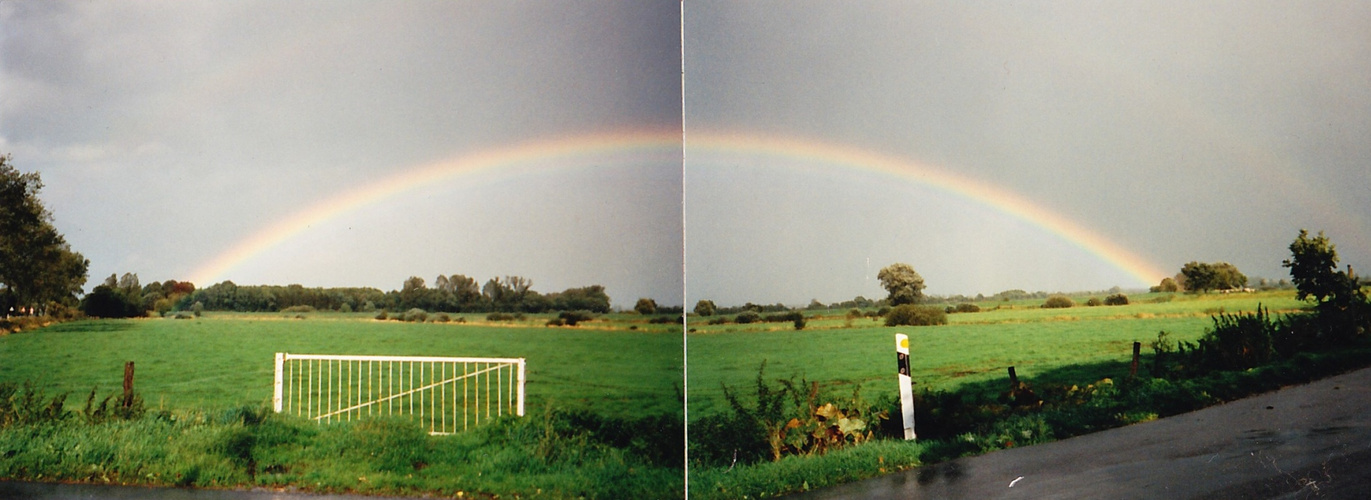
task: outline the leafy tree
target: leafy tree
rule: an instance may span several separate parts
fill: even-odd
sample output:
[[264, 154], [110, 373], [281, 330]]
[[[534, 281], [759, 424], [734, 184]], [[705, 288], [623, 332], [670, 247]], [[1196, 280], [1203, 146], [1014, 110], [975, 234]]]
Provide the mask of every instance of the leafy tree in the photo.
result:
[[1173, 277], [1167, 277], [1162, 279], [1158, 286], [1152, 288], [1150, 291], [1155, 292], [1177, 292], [1181, 291], [1180, 285]]
[[877, 277], [881, 281], [882, 285], [889, 293], [888, 300], [892, 306], [915, 303], [921, 300], [923, 296], [922, 291], [925, 287], [923, 278], [908, 264], [900, 263], [895, 263], [880, 270]]
[[698, 301], [694, 308], [694, 312], [698, 315], [704, 317], [708, 317], [714, 315], [717, 310], [716, 304], [710, 300], [705, 300], [703, 299]]
[[41, 178], [37, 172], [22, 174], [12, 165], [10, 155], [0, 155], [0, 283], [7, 302], [27, 311], [41, 311], [48, 302], [74, 303], [87, 278], [88, 260], [70, 249], [64, 238], [51, 223], [51, 215], [37, 197], [42, 185]]
[[1292, 255], [1291, 259], [1283, 261], [1283, 267], [1290, 268], [1291, 278], [1297, 290], [1297, 298], [1301, 300], [1312, 297], [1320, 304], [1331, 301], [1345, 301], [1356, 298], [1361, 292], [1354, 276], [1337, 270], [1338, 258], [1335, 247], [1320, 230], [1317, 237], [1310, 238], [1306, 230], [1301, 229], [1298, 236], [1289, 248]]
[[1185, 279], [1185, 289], [1201, 293], [1217, 289], [1236, 289], [1244, 287], [1247, 282], [1247, 277], [1231, 264], [1225, 262], [1211, 263], [1203, 263], [1192, 261], [1183, 266], [1181, 272]]
[[655, 313], [657, 309], [657, 305], [653, 299], [649, 298], [639, 298], [635, 304], [634, 309], [637, 312], [642, 315], [650, 315]]

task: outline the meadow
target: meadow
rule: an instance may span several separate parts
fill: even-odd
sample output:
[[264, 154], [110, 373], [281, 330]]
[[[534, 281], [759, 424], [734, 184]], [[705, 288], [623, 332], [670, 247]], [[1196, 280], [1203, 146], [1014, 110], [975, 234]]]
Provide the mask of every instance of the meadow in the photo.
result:
[[1080, 373], [1107, 362], [1127, 363], [1131, 358], [1133, 342], [1143, 342], [1145, 354], [1160, 331], [1167, 331], [1175, 341], [1194, 341], [1204, 334], [1213, 314], [1255, 311], [1260, 306], [1274, 313], [1295, 312], [1306, 306], [1289, 290], [1239, 294], [1138, 294], [1125, 306], [1083, 306], [1088, 296], [1077, 297], [1077, 307], [1058, 309], [1040, 309], [1041, 300], [979, 303], [983, 312], [950, 314], [948, 325], [917, 327], [884, 327], [881, 318], [847, 319], [845, 310], [808, 311], [805, 329], [796, 331], [790, 323], [762, 323], [709, 325], [694, 316], [690, 320], [688, 371], [689, 414], [692, 419], [727, 409], [722, 387], [751, 388], [764, 361], [767, 378], [797, 377], [818, 383], [831, 393], [848, 395], [859, 387], [865, 400], [896, 397], [894, 333], [904, 333], [910, 336], [911, 370], [916, 389], [948, 390], [993, 379], [1007, 379], [1007, 367], [1014, 366], [1019, 377], [1028, 379], [1048, 375], [1047, 382], [1085, 383], [1122, 374], [1114, 372]]
[[121, 389], [125, 361], [135, 361], [135, 387], [151, 409], [218, 409], [271, 402], [275, 353], [493, 357], [522, 357], [527, 359], [527, 407], [531, 412], [546, 406], [587, 410], [610, 416], [680, 413], [681, 339], [678, 326], [636, 323], [632, 315], [587, 323], [576, 328], [543, 326], [546, 317], [507, 322], [486, 322], [483, 315], [459, 316], [463, 323], [411, 323], [373, 320], [370, 314], [205, 313], [202, 318], [183, 320], [161, 319], [105, 320], [64, 323], [35, 331], [0, 337], [0, 382], [31, 382], [49, 393], [87, 394], [94, 386], [102, 394]]
[[[0, 337], [0, 479], [190, 486], [206, 488], [268, 487], [309, 491], [481, 498], [669, 498], [684, 495], [680, 324], [652, 323], [637, 314], [611, 314], [575, 327], [547, 326], [548, 315], [489, 322], [484, 315], [457, 315], [449, 322], [414, 323], [373, 319], [373, 314], [311, 313], [207, 313], [198, 318], [77, 321]], [[451, 436], [429, 436], [421, 423], [405, 417], [381, 417], [320, 425], [300, 417], [274, 414], [270, 409], [275, 353], [519, 357], [527, 359], [527, 415], [504, 417]], [[95, 387], [95, 402], [121, 391], [124, 362], [136, 362], [135, 388], [144, 407], [132, 417], [83, 403]]]

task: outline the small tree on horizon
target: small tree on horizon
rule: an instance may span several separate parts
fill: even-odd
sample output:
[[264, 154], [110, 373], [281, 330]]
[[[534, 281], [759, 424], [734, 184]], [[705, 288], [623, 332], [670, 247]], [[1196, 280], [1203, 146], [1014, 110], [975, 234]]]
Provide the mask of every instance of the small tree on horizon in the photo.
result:
[[895, 263], [880, 270], [877, 277], [888, 292], [888, 300], [891, 306], [917, 303], [923, 298], [924, 280], [910, 265], [902, 263]]
[[710, 300], [700, 299], [694, 307], [694, 312], [701, 317], [708, 317], [714, 315], [717, 310], [716, 305]]
[[642, 315], [650, 315], [656, 313], [657, 305], [653, 299], [649, 298], [639, 298], [635, 304], [634, 309], [637, 312]]

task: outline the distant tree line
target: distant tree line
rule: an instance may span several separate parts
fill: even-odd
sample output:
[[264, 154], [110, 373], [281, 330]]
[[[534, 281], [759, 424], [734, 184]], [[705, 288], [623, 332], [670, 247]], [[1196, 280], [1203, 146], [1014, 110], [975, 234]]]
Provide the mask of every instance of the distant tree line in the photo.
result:
[[[137, 274], [127, 273], [121, 277], [111, 276], [82, 300], [82, 309], [87, 315], [102, 317], [131, 317], [180, 311], [276, 312], [293, 308], [344, 312], [405, 311], [416, 309], [431, 312], [481, 312], [540, 313], [554, 311], [587, 311], [595, 313], [610, 313], [610, 298], [600, 284], [545, 294], [532, 290], [532, 280], [517, 276], [495, 277], [478, 287], [474, 279], [462, 275], [438, 276], [432, 288], [420, 277], [409, 277], [399, 290], [385, 291], [369, 287], [305, 287], [301, 285], [238, 285], [231, 281], [225, 281], [203, 288], [197, 288], [190, 282], [167, 281], [140, 286]], [[656, 307], [656, 313], [680, 313], [681, 307]]]

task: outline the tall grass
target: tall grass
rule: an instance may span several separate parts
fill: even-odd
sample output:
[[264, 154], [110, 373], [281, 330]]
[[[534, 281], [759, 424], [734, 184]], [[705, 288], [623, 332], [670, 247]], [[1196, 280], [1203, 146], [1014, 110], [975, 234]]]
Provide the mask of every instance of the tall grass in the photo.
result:
[[[398, 419], [378, 419], [322, 426], [274, 413], [263, 407], [246, 406], [217, 412], [157, 412], [145, 418], [91, 424], [75, 418], [50, 420], [0, 428], [0, 478], [208, 487], [295, 486], [309, 491], [384, 494], [433, 494], [483, 497], [512, 496], [547, 498], [667, 498], [683, 496], [684, 480], [681, 473], [681, 423], [663, 425], [660, 419], [640, 421], [602, 418], [590, 414], [547, 410], [528, 419], [506, 418], [471, 432], [441, 437], [429, 437], [416, 422]], [[638, 445], [616, 441], [615, 431], [633, 433]], [[659, 453], [674, 446], [676, 453]], [[641, 433], [652, 426], [656, 434]]]

